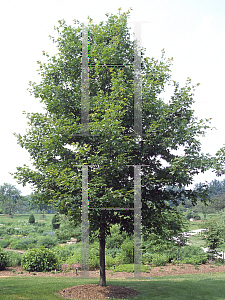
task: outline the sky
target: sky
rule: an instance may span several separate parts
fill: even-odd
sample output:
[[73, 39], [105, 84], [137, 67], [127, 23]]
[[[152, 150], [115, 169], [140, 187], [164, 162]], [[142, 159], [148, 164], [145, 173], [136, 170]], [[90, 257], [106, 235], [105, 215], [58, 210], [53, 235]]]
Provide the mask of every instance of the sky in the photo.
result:
[[[224, 124], [225, 98], [224, 94], [225, 46], [225, 0], [131, 0], [109, 1], [45, 0], [13, 0], [1, 0], [0, 5], [0, 29], [1, 37], [0, 58], [1, 96], [0, 125], [1, 136], [0, 159], [0, 184], [9, 183], [14, 185], [21, 190], [23, 196], [33, 192], [29, 186], [24, 187], [18, 184], [8, 172], [14, 173], [17, 167], [25, 164], [30, 165], [29, 155], [27, 151], [19, 146], [13, 132], [24, 134], [28, 127], [26, 118], [23, 112], [43, 112], [43, 105], [27, 91], [29, 81], [39, 81], [37, 60], [43, 60], [41, 51], [46, 50], [50, 55], [55, 53], [55, 48], [48, 35], [57, 36], [54, 26], [58, 25], [58, 20], [65, 19], [67, 24], [72, 24], [72, 20], [76, 19], [82, 22], [86, 22], [89, 15], [95, 24], [107, 20], [106, 13], [116, 14], [121, 6], [121, 12], [125, 12], [132, 8], [129, 23], [132, 31], [135, 22], [142, 21], [142, 46], [146, 48], [146, 55], [160, 59], [162, 49], [165, 49], [166, 57], [173, 57], [172, 76], [182, 87], [189, 76], [193, 84], [200, 83], [195, 93], [195, 103], [193, 107], [197, 118], [212, 118], [211, 125], [217, 129], [208, 131], [202, 142], [202, 152], [214, 155], [225, 143]], [[195, 183], [200, 182], [225, 179], [225, 175], [218, 177], [213, 173], [209, 171], [195, 178]], [[169, 93], [165, 93], [165, 99], [169, 97]]]

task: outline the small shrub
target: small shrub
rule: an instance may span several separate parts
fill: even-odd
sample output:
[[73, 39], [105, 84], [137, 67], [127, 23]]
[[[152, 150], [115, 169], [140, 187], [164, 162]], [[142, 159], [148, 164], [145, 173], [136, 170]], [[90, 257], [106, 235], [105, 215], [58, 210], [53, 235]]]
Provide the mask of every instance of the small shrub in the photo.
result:
[[224, 265], [225, 264], [225, 260], [221, 258], [218, 258], [215, 262], [216, 267], [217, 266]]
[[196, 214], [193, 216], [195, 220], [201, 220], [201, 219], [200, 215]]
[[22, 255], [21, 264], [25, 271], [26, 270], [41, 272], [51, 271], [59, 268], [58, 258], [56, 254], [52, 251], [43, 247], [39, 247], [41, 248], [36, 248], [28, 250], [27, 252]]
[[8, 262], [8, 260], [7, 253], [4, 251], [5, 250], [0, 248], [0, 271], [5, 270], [6, 266], [7, 268]]
[[184, 260], [188, 258], [190, 258], [194, 255], [203, 255], [205, 254], [203, 249], [201, 247], [192, 245], [188, 245], [183, 247], [179, 250], [179, 258], [180, 260]]
[[27, 221], [31, 224], [34, 224], [35, 222], [35, 218], [33, 214], [31, 214], [29, 218], [29, 221]]
[[12, 251], [6, 251], [8, 259], [8, 266], [13, 267], [20, 266], [21, 264], [21, 262], [22, 254]]
[[11, 241], [11, 245], [12, 249], [19, 250], [26, 250], [30, 248], [34, 248], [37, 241], [37, 239], [33, 237], [22, 237], [18, 238], [13, 238]]
[[2, 239], [4, 240], [0, 240], [0, 248], [7, 248], [10, 243], [9, 239]]
[[121, 249], [115, 248], [108, 248], [110, 249], [105, 249], [105, 254], [114, 258], [121, 253]]
[[76, 263], [80, 263], [81, 261], [81, 251], [79, 250], [77, 251], [73, 254], [73, 255], [66, 259], [68, 260], [65, 261], [65, 265], [66, 264], [69, 266]]
[[111, 231], [111, 236], [107, 236], [106, 239], [106, 248], [111, 249], [117, 248], [121, 248], [121, 246], [126, 238], [127, 238], [127, 234], [124, 232], [120, 233], [119, 226], [117, 225], [113, 225]]
[[113, 266], [115, 262], [114, 258], [110, 256], [106, 255], [105, 258], [105, 264], [106, 268], [109, 268]]
[[187, 221], [188, 220], [194, 217], [193, 213], [192, 212], [188, 212], [186, 216]]
[[155, 266], [165, 266], [168, 262], [168, 258], [166, 254], [153, 254], [152, 259], [152, 264]]
[[8, 227], [7, 229], [6, 227], [6, 233], [9, 235], [17, 234], [17, 230], [12, 227]]
[[6, 233], [6, 229], [5, 226], [1, 226], [0, 229], [0, 237], [4, 235]]
[[74, 252], [71, 248], [66, 245], [65, 246], [61, 247], [63, 246], [56, 246], [53, 250], [57, 255], [61, 263], [65, 262], [68, 258], [72, 256]]
[[54, 215], [52, 219], [52, 223], [53, 229], [58, 229], [60, 226], [60, 219], [58, 215]]
[[99, 261], [99, 257], [95, 256], [91, 256], [93, 257], [89, 257], [89, 268], [90, 270], [94, 270], [95, 268], [99, 268], [100, 266]]
[[190, 257], [188, 257], [184, 259], [179, 261], [175, 260], [173, 260], [173, 263], [176, 264], [180, 263], [187, 264], [198, 265], [205, 264], [208, 260], [207, 254], [203, 254], [205, 255], [193, 255]]
[[71, 230], [67, 229], [58, 229], [57, 231], [56, 229], [56, 234], [59, 241], [60, 242], [62, 243], [67, 241], [67, 240], [71, 239], [72, 235], [72, 234]]
[[[92, 247], [89, 251], [89, 268], [90, 270], [94, 270], [95, 268], [99, 268], [99, 251], [96, 246], [97, 245], [92, 245], [93, 249]], [[64, 260], [64, 264], [68, 265], [70, 269], [71, 267], [71, 266], [77, 263], [80, 263], [81, 261], [81, 248], [77, 248], [77, 250], [75, 250], [74, 254], [65, 261]], [[110, 262], [109, 263], [110, 265]]]
[[145, 264], [151, 263], [153, 255], [151, 253], [147, 252], [143, 254], [142, 257], [142, 263]]
[[57, 245], [58, 242], [56, 237], [54, 237], [50, 235], [48, 235], [40, 237], [37, 244], [39, 245], [37, 246], [44, 246], [46, 248], [51, 248]]
[[133, 263], [133, 242], [126, 240], [122, 245], [121, 253], [117, 255], [116, 256], [115, 258], [116, 264], [128, 264]]
[[123, 264], [116, 266], [115, 269], [116, 272], [133, 272], [133, 268], [134, 268], [133, 264]]

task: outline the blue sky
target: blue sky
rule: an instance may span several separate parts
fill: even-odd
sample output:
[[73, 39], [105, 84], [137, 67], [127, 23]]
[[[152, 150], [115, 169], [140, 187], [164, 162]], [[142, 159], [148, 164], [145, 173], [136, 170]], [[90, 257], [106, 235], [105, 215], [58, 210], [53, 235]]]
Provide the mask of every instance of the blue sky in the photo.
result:
[[[213, 155], [225, 143], [224, 124], [225, 98], [224, 94], [225, 44], [225, 0], [165, 0], [113, 1], [107, 2], [93, 1], [48, 0], [1, 1], [0, 8], [1, 45], [0, 52], [1, 80], [1, 109], [0, 113], [1, 151], [0, 185], [6, 182], [16, 185], [24, 195], [31, 193], [30, 187], [20, 187], [8, 172], [14, 172], [17, 166], [30, 163], [28, 153], [17, 145], [13, 132], [24, 134], [27, 126], [25, 116], [22, 112], [42, 112], [42, 105], [27, 92], [29, 80], [38, 82], [39, 78], [36, 71], [38, 67], [37, 60], [42, 60], [42, 53], [43, 49], [53, 55], [55, 48], [47, 36], [56, 34], [54, 28], [59, 20], [64, 18], [68, 24], [73, 20], [86, 21], [88, 15], [97, 23], [106, 19], [105, 13], [117, 13], [119, 6], [123, 12], [132, 7], [130, 22], [131, 29], [134, 21], [143, 21], [142, 28], [142, 45], [147, 49], [146, 56], [160, 58], [162, 49], [165, 48], [166, 56], [175, 58], [172, 70], [173, 78], [183, 85], [188, 76], [192, 79], [193, 84], [200, 83], [195, 94], [195, 103], [193, 107], [196, 112], [196, 116], [200, 118], [212, 118], [212, 125], [218, 129], [210, 131], [202, 141], [202, 150]], [[216, 178], [214, 174], [208, 172], [196, 178], [196, 182], [206, 180], [210, 181]], [[165, 93], [165, 100], [169, 94]], [[217, 179], [225, 179], [224, 176]]]

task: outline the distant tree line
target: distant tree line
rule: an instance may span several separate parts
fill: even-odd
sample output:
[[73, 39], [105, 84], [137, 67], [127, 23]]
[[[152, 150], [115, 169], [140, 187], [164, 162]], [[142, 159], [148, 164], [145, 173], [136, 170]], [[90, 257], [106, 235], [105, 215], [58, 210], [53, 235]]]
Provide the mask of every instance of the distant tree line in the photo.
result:
[[36, 204], [34, 200], [34, 196], [33, 194], [25, 196], [21, 196], [21, 191], [18, 189], [13, 185], [8, 183], [4, 183], [4, 184], [0, 186], [0, 213], [3, 214], [7, 214], [12, 218], [17, 213], [26, 213], [32, 211], [43, 213], [43, 211], [46, 213], [53, 213], [55, 212], [51, 206], [44, 203], [42, 204]]
[[[190, 200], [186, 199], [185, 203], [183, 206], [181, 202], [179, 205], [179, 209], [182, 211], [192, 211], [195, 213], [201, 213], [205, 214], [210, 213], [215, 213], [225, 209], [225, 179], [221, 181], [215, 179], [208, 184], [209, 192], [210, 190], [209, 197], [210, 199], [207, 206], [203, 203], [199, 201], [198, 201], [196, 205], [193, 205]], [[202, 184], [203, 183], [200, 183], [196, 184], [195, 188], [199, 188]]]

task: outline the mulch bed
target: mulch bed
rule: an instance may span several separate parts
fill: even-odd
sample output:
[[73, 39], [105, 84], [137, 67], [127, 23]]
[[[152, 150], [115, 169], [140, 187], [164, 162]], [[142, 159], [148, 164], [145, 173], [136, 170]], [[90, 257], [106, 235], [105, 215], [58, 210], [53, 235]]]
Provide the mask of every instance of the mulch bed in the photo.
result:
[[120, 286], [114, 285], [102, 287], [96, 284], [89, 284], [85, 285], [80, 285], [69, 288], [67, 288], [57, 293], [61, 295], [65, 298], [76, 299], [108, 299], [112, 298], [121, 299], [137, 296], [138, 292], [135, 290], [128, 288]]

